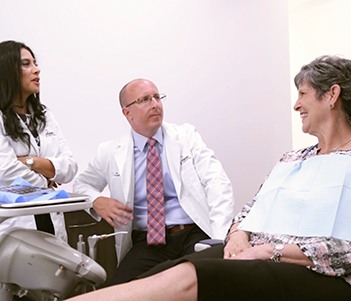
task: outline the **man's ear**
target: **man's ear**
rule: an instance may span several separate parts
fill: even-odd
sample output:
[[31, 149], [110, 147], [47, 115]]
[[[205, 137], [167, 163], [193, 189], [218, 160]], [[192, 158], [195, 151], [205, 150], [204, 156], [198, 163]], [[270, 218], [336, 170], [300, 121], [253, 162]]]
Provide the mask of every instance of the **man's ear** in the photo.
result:
[[129, 112], [128, 108], [123, 107], [122, 110], [123, 115], [127, 118], [128, 118], [128, 116], [130, 112]]

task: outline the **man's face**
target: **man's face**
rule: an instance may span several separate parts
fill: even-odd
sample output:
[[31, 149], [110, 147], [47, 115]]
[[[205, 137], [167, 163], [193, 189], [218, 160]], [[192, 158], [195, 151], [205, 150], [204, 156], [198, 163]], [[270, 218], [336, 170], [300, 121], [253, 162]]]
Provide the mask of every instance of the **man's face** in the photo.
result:
[[159, 95], [157, 87], [151, 82], [147, 80], [135, 80], [127, 86], [123, 106], [123, 113], [128, 120], [132, 128], [138, 133], [147, 137], [152, 137], [161, 126], [163, 119], [163, 106], [161, 100], [156, 97], [148, 97], [149, 101], [137, 102], [129, 106], [128, 105], [139, 99], [147, 99], [147, 96]]

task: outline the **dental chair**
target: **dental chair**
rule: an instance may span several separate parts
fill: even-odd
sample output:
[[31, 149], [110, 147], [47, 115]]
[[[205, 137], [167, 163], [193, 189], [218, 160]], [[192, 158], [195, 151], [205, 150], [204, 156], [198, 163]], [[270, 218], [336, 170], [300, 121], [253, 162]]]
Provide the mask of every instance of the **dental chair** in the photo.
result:
[[106, 279], [106, 273], [104, 269], [92, 259], [84, 254], [74, 249], [54, 235], [36, 230], [18, 228], [14, 228], [9, 230], [0, 236], [0, 301], [9, 301], [13, 300], [13, 296], [25, 296], [30, 299], [38, 301], [54, 301], [63, 300], [72, 291], [79, 288], [83, 294], [89, 288], [95, 289], [95, 286], [103, 283]]

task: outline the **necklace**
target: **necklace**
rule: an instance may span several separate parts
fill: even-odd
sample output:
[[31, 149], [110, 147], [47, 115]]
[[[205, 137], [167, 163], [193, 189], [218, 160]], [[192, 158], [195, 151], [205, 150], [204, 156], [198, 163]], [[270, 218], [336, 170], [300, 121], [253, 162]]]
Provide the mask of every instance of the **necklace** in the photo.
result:
[[[345, 142], [338, 146], [332, 149], [328, 152], [325, 151], [320, 153], [320, 154], [324, 154], [337, 151], [342, 147], [348, 144], [351, 140], [351, 138], [349, 139]], [[317, 151], [319, 151], [317, 152], [321, 151], [321, 149], [320, 147]]]

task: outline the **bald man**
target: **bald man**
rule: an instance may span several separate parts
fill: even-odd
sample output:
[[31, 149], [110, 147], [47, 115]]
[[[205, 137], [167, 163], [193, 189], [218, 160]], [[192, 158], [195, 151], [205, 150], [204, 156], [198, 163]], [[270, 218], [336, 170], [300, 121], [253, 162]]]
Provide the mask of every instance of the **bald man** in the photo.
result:
[[[164, 94], [160, 94], [156, 85], [148, 79], [135, 79], [125, 85], [120, 91], [119, 98], [123, 114], [131, 126], [131, 131], [118, 139], [105, 142], [100, 145], [93, 160], [85, 171], [78, 176], [74, 184], [74, 192], [89, 195], [94, 204], [89, 213], [98, 220], [103, 218], [118, 231], [128, 231], [127, 235], [116, 235], [116, 247], [118, 267], [110, 285], [127, 282], [158, 264], [170, 259], [175, 259], [193, 252], [195, 244], [200, 240], [211, 238], [224, 239], [234, 214], [234, 201], [231, 183], [220, 162], [216, 159], [212, 150], [208, 148], [193, 125], [188, 124], [178, 125], [163, 122], [163, 104]], [[154, 160], [154, 171], [159, 179], [149, 185], [154, 179], [149, 175], [148, 160]], [[103, 196], [102, 192], [108, 185], [110, 196]], [[152, 193], [156, 194], [157, 201], [150, 201]], [[155, 238], [151, 238], [153, 232], [157, 234]], [[149, 152], [154, 154], [149, 156]]]

